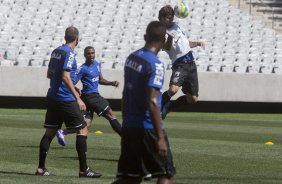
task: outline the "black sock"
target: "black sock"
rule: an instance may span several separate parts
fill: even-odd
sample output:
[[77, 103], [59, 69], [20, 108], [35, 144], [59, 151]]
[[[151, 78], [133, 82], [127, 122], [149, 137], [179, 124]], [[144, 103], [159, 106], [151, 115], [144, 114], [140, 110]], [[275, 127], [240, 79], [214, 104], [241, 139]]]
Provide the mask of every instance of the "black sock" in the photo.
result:
[[168, 91], [167, 91], [163, 93], [162, 96], [162, 104], [164, 104], [168, 102], [169, 100], [170, 102], [171, 96], [169, 96]]
[[86, 157], [87, 151], [87, 136], [81, 135], [77, 135], [76, 138], [76, 149], [78, 154], [80, 169], [80, 171], [86, 171], [87, 167]]
[[38, 168], [43, 168], [41, 169], [45, 168], [45, 162], [49, 148], [52, 141], [52, 139], [44, 135], [41, 140], [40, 142], [39, 157], [39, 163]]
[[174, 101], [172, 102], [169, 108], [169, 110], [172, 110], [176, 107], [178, 107], [189, 104], [186, 99], [186, 95], [184, 95], [178, 98]]
[[62, 122], [58, 127], [58, 129], [62, 129]]
[[121, 136], [121, 131], [122, 129], [120, 124], [117, 119], [112, 119], [114, 120], [109, 120], [111, 126], [113, 130]]

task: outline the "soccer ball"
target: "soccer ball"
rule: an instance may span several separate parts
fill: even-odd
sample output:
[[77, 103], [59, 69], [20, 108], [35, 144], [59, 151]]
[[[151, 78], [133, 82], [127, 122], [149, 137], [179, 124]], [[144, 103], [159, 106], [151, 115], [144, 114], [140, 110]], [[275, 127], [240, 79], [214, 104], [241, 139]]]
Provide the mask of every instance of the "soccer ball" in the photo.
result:
[[174, 12], [175, 16], [182, 19], [186, 18], [189, 14], [188, 6], [183, 2], [179, 2], [181, 3], [179, 4], [174, 7]]

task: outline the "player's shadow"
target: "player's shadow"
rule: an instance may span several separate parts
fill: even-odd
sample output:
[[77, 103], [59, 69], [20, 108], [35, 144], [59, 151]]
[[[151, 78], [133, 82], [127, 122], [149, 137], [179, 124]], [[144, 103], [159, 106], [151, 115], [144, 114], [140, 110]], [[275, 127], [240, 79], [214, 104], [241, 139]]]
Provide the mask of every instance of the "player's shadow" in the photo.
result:
[[39, 146], [17, 146], [15, 147], [26, 148], [39, 148]]
[[[281, 177], [229, 177], [211, 176], [205, 176], [189, 177], [182, 177], [180, 176], [176, 178], [179, 180], [181, 180], [176, 183], [181, 184], [186, 184], [188, 180], [189, 181], [191, 182], [204, 181], [209, 181], [221, 183], [222, 182], [229, 181], [241, 183], [255, 182], [258, 181], [258, 183], [265, 181], [266, 182], [270, 181], [274, 181], [278, 183], [281, 183], [282, 179]], [[184, 181], [180, 181], [182, 180], [184, 180]]]
[[[56, 146], [52, 146], [51, 149], [58, 150], [62, 149], [66, 150], [70, 150], [75, 148], [70, 147]], [[23, 148], [30, 148], [39, 149], [39, 145], [37, 146], [18, 146], [16, 147]]]
[[18, 172], [6, 171], [0, 171], [0, 174], [4, 174], [17, 175], [24, 175], [29, 176], [33, 176], [36, 174], [22, 172]]
[[[118, 162], [118, 160], [117, 159], [113, 159], [99, 158], [88, 157], [87, 160], [102, 161], [114, 162]], [[78, 160], [78, 158], [76, 157], [58, 157], [56, 158], [60, 158], [69, 159]]]

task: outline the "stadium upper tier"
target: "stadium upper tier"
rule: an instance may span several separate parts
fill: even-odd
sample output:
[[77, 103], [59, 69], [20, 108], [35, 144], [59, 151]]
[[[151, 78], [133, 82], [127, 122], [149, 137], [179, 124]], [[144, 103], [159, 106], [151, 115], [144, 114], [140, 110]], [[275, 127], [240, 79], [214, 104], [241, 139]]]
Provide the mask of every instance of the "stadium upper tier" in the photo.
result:
[[[165, 4], [175, 5], [175, 1], [171, 0], [162, 1], [158, 0], [153, 1], [145, 0], [62, 0], [58, 1], [52, 0], [47, 1], [41, 0], [0, 0], [0, 21], [1, 25], [0, 34], [0, 60], [1, 66], [47, 66], [49, 61], [50, 53], [53, 49], [64, 42], [63, 37], [65, 28], [71, 25], [76, 26], [80, 31], [80, 41], [76, 51], [79, 64], [84, 63], [83, 50], [88, 45], [96, 47], [96, 59], [101, 60], [103, 68], [123, 69], [124, 62], [129, 53], [143, 46], [144, 42], [143, 37], [146, 26], [151, 20], [157, 20], [158, 10]], [[197, 61], [198, 71], [217, 72], [282, 73], [282, 36], [277, 34], [272, 29], [266, 28], [262, 22], [253, 20], [249, 15], [244, 14], [238, 9], [228, 4], [226, 0], [189, 0], [190, 14], [188, 18], [181, 20], [176, 19], [191, 41], [201, 40], [206, 42], [205, 51], [199, 48], [195, 50], [200, 56]], [[165, 62], [167, 69], [172, 65], [166, 53], [162, 51], [159, 55], [160, 59]]]

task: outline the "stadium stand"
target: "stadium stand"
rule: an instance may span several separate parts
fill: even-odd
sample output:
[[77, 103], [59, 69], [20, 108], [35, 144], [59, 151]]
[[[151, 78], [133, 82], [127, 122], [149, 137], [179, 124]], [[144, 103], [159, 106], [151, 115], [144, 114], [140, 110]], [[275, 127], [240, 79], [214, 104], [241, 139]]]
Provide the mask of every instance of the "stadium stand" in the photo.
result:
[[[145, 26], [152, 20], [156, 20], [159, 8], [165, 4], [175, 4], [172, 0], [161, 1], [135, 0], [64, 0], [58, 1], [52, 0], [48, 1], [38, 0], [0, 0], [0, 22], [2, 26], [0, 30], [0, 66], [9, 66], [44, 67], [48, 65], [50, 53], [54, 48], [64, 42], [62, 38], [63, 32], [67, 26], [74, 25], [79, 28], [81, 35], [80, 42], [76, 51], [79, 64], [84, 63], [83, 48], [92, 44], [96, 49], [96, 58], [101, 61], [103, 69], [114, 69], [119, 70], [123, 69], [124, 62], [128, 53], [144, 45], [143, 37]], [[254, 73], [281, 73], [282, 61], [282, 36], [276, 33], [273, 29], [266, 27], [263, 21], [254, 20], [249, 16], [236, 7], [232, 6], [225, 0], [189, 0], [190, 12], [189, 18], [178, 20], [180, 25], [184, 28], [190, 40], [202, 40], [206, 42], [206, 50], [196, 49], [200, 56], [197, 62], [199, 72]], [[281, 11], [281, 2], [272, 0], [264, 0], [263, 3], [273, 6], [277, 11]], [[168, 70], [171, 66], [169, 58], [163, 51], [159, 56], [165, 63]], [[262, 1], [252, 0], [257, 4]]]
[[265, 13], [269, 20], [270, 19], [274, 19], [274, 21], [277, 21], [279, 25], [278, 26], [282, 27], [282, 2], [278, 0], [254, 0], [250, 1], [244, 0], [249, 4], [253, 6], [253, 7], [257, 7], [257, 11], [260, 12]]

